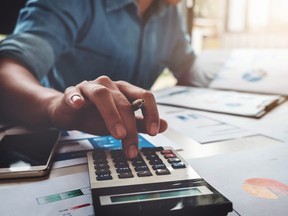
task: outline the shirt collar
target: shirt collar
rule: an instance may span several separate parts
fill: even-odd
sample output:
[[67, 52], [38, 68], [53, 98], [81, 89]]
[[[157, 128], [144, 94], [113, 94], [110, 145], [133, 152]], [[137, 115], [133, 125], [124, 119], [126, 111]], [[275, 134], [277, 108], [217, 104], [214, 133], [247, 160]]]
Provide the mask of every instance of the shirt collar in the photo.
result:
[[135, 0], [106, 0], [106, 11], [109, 12], [110, 12], [123, 8], [129, 4], [135, 4]]
[[[107, 12], [111, 12], [125, 7], [126, 6], [130, 4], [135, 4], [136, 7], [136, 0], [106, 0], [106, 10]], [[158, 6], [158, 10], [156, 12], [157, 15], [159, 16], [163, 15], [165, 11], [168, 6], [168, 5], [161, 0], [160, 0]]]

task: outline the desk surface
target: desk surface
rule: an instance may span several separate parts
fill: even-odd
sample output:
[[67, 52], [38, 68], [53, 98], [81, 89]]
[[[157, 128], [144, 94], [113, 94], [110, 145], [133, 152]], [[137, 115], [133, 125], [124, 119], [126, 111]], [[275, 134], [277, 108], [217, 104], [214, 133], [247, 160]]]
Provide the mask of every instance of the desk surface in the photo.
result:
[[[178, 152], [187, 160], [192, 161], [197, 159], [205, 161], [210, 158], [215, 156], [219, 156], [224, 157], [228, 156], [249, 150], [259, 150], [281, 143], [283, 143], [265, 136], [260, 135], [248, 137], [232, 140], [220, 141], [215, 143], [205, 144], [204, 145], [200, 144], [194, 140], [183, 135], [177, 131], [173, 129], [169, 128], [163, 135], [175, 142], [180, 144], [184, 148]], [[86, 164], [82, 164], [76, 166], [60, 168], [61, 169], [53, 169], [50, 174], [49, 179], [51, 179], [75, 173], [87, 172], [87, 168]], [[27, 183], [36, 182], [40, 181], [36, 179], [35, 180], [19, 181], [18, 180], [12, 181], [1, 181], [1, 188], [8, 186], [22, 185]], [[203, 171], [201, 166], [198, 162], [196, 171], [203, 177], [208, 179], [211, 181], [211, 173]], [[227, 197], [227, 193], [221, 188], [224, 186], [220, 185], [218, 188], [214, 186], [218, 182], [212, 181], [214, 183], [212, 185]], [[229, 216], [234, 216], [241, 215], [236, 212], [242, 212], [237, 209], [229, 214]], [[232, 202], [237, 204], [240, 200], [231, 200]], [[226, 176], [222, 172], [222, 176]], [[215, 170], [219, 169], [217, 167]]]
[[[274, 204], [274, 209], [278, 205], [280, 209], [282, 207], [283, 199], [286, 201], [288, 196], [288, 192], [277, 199], [265, 199], [250, 195], [241, 189], [243, 182], [236, 182], [238, 177], [230, 178], [231, 174], [225, 171], [225, 162], [228, 163], [227, 168], [232, 169], [235, 165], [235, 173], [237, 173], [237, 160], [246, 156], [251, 160], [251, 152], [258, 156], [253, 161], [254, 167], [244, 163], [246, 167], [241, 167], [241, 172], [246, 173], [248, 169], [252, 179], [251, 168], [264, 168], [261, 172], [262, 176], [257, 176], [257, 170], [255, 170], [254, 177], [263, 177], [277, 179], [277, 176], [270, 176], [268, 167], [266, 173], [265, 166], [272, 162], [276, 164], [281, 155], [281, 162], [284, 160], [282, 155], [277, 150], [278, 146], [285, 151], [286, 147], [285, 145], [288, 140], [288, 105], [285, 103], [278, 108], [269, 113], [260, 119], [256, 120], [247, 119], [242, 117], [228, 116], [221, 114], [217, 114], [205, 113], [205, 115], [231, 123], [237, 122], [241, 127], [249, 127], [258, 131], [262, 130], [265, 132], [252, 136], [229, 140], [225, 140], [207, 144], [201, 144], [194, 140], [182, 134], [175, 129], [169, 128], [163, 135], [174, 142], [179, 144], [183, 147], [179, 152], [183, 158], [195, 165], [196, 171], [205, 179], [209, 180], [213, 186], [229, 198], [232, 197], [231, 201], [234, 203], [235, 211], [229, 214], [229, 216], [241, 215], [241, 211], [246, 216], [247, 212], [242, 209], [249, 209], [252, 205], [254, 209], [261, 208], [258, 214], [249, 214], [255, 216], [259, 215], [263, 216], [265, 209], [265, 202], [268, 207], [272, 201]], [[87, 171], [87, 165], [85, 164], [57, 169], [53, 169], [49, 177], [51, 179], [75, 173], [79, 173]], [[210, 68], [211, 64], [206, 64], [207, 73], [213, 73], [215, 67], [220, 67], [227, 56], [229, 52], [225, 51], [214, 61], [214, 68]], [[0, 189], [9, 186], [21, 185], [33, 182], [37, 182], [37, 180], [21, 181], [17, 180], [13, 181], [9, 181], [5, 180], [0, 182]], [[272, 209], [274, 216], [283, 215], [283, 210]], [[280, 173], [287, 173], [287, 170], [279, 166], [277, 169], [273, 166], [271, 167]], [[288, 187], [288, 176], [282, 175], [281, 181]], [[240, 188], [237, 192], [226, 186], [235, 185]], [[202, 57], [211, 59], [211, 55], [215, 56], [215, 53], [207, 53]], [[264, 153], [267, 157], [266, 161], [260, 159]], [[271, 161], [267, 155], [267, 151], [271, 153]], [[282, 125], [282, 132], [276, 131]], [[256, 166], [257, 161], [264, 163]], [[286, 215], [288, 215], [287, 207], [285, 207]], [[253, 202], [260, 205], [253, 206]], [[246, 197], [249, 202], [243, 201]], [[223, 177], [226, 181], [223, 184]], [[204, 59], [199, 59], [200, 63]], [[0, 138], [4, 134], [0, 133]], [[239, 199], [234, 197], [239, 195]], [[210, 167], [206, 169], [205, 166]], [[232, 179], [234, 181], [228, 182]], [[233, 194], [230, 193], [233, 190]]]

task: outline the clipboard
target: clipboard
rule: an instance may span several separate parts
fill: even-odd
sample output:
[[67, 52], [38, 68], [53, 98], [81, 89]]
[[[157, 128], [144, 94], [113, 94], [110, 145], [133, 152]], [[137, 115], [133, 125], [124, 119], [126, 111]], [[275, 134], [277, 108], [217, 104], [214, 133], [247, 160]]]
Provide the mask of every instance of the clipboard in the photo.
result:
[[273, 95], [243, 92], [223, 90], [208, 88], [189, 87], [183, 86], [176, 86], [169, 88], [160, 90], [155, 93], [156, 99], [157, 104], [164, 105], [174, 106], [205, 111], [227, 114], [236, 115], [246, 117], [256, 118], [260, 118], [268, 112], [277, 106], [285, 101], [285, 97], [278, 95]]

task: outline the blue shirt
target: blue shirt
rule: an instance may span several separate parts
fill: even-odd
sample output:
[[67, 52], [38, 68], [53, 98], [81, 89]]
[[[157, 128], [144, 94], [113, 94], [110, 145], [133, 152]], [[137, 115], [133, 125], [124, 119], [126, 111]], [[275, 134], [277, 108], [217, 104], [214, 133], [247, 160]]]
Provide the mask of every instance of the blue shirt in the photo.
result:
[[191, 68], [194, 58], [194, 54], [189, 45], [184, 30], [183, 25], [176, 6], [167, 5], [161, 0], [153, 6], [150, 16], [145, 20], [138, 15], [137, 5], [134, 0], [30, 0], [24, 9], [22, 9], [14, 33], [2, 42], [0, 46], [0, 56], [15, 58], [26, 66], [43, 83], [62, 91], [69, 86], [75, 85], [84, 80], [92, 80], [102, 75], [107, 75], [113, 80], [124, 80], [144, 88], [149, 89], [166, 66], [173, 72], [176, 78]]

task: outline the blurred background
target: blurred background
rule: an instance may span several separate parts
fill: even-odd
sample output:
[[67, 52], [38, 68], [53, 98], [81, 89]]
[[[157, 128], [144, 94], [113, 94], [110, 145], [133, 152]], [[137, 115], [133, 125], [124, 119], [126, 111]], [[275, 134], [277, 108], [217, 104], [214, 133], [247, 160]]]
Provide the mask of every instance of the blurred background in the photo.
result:
[[[187, 25], [192, 22], [191, 28], [192, 44], [193, 47], [196, 52], [200, 52], [206, 49], [223, 49], [246, 48], [288, 48], [288, 0], [187, 0], [182, 2], [179, 8], [185, 16]], [[189, 15], [189, 10], [193, 11], [192, 15]]]
[[[191, 37], [191, 44], [194, 50], [197, 55], [203, 55], [209, 53], [217, 52], [221, 55], [223, 52], [235, 49], [247, 49], [251, 48], [262, 49], [272, 49], [276, 48], [284, 49], [288, 48], [288, 0], [182, 0], [178, 6], [184, 20], [187, 30]], [[157, 81], [153, 87], [155, 90], [174, 85], [176, 81], [168, 70], [165, 70], [162, 75]]]
[[[179, 10], [182, 15], [187, 31], [191, 37], [191, 44], [196, 54], [200, 55], [207, 50], [230, 50], [240, 48], [255, 48], [259, 49], [276, 48], [288, 48], [288, 0], [182, 0], [178, 6]], [[24, 6], [26, 0], [1, 0], [0, 15], [0, 39], [11, 33], [14, 27], [19, 9]], [[154, 90], [175, 84], [175, 81], [169, 71], [165, 70], [160, 78], [153, 87]]]
[[26, 2], [26, 0], [1, 0], [0, 7], [0, 39], [2, 39], [8, 34], [12, 33], [14, 27], [16, 22], [19, 11], [25, 4]]

